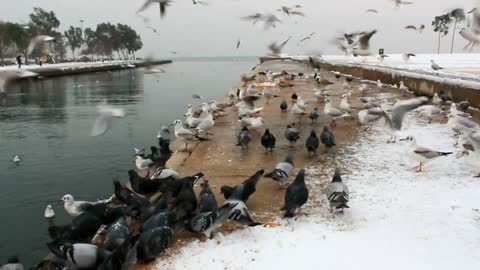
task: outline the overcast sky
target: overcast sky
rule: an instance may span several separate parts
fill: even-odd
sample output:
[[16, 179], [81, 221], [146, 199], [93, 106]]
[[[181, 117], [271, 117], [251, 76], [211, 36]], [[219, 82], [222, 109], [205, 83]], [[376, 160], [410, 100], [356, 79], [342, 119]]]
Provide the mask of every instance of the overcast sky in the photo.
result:
[[[150, 25], [158, 29], [159, 35], [154, 34], [136, 15], [136, 10], [143, 4], [142, 0], [1, 0], [0, 20], [20, 22], [27, 22], [33, 7], [39, 6], [47, 10], [53, 10], [61, 22], [61, 31], [71, 25], [80, 26], [80, 19], [85, 20], [84, 27], [95, 27], [96, 23], [107, 22], [129, 24], [141, 35], [144, 45], [143, 54], [152, 54], [158, 57], [169, 57], [171, 51], [177, 51], [183, 56], [212, 56], [261, 55], [266, 53], [266, 46], [273, 41], [280, 41], [292, 35], [292, 41], [284, 48], [287, 53], [300, 53], [315, 50], [320, 50], [327, 54], [336, 54], [340, 52], [328, 42], [341, 31], [352, 31], [378, 29], [378, 33], [370, 42], [374, 49], [385, 48], [386, 53], [402, 53], [408, 51], [416, 53], [436, 53], [436, 34], [432, 31], [431, 22], [435, 16], [457, 7], [471, 8], [475, 0], [412, 0], [415, 4], [396, 9], [390, 0], [236, 0], [209, 0], [210, 6], [193, 5], [191, 0], [173, 0], [164, 19], [160, 20], [158, 4], [141, 14], [151, 19]], [[266, 31], [238, 18], [256, 12], [275, 12], [284, 21], [275, 28]], [[301, 4], [307, 17], [286, 17], [275, 11], [282, 5], [290, 6]], [[419, 25], [424, 23], [427, 27], [424, 34], [402, 29], [409, 24]], [[311, 40], [304, 43], [304, 47], [297, 46], [297, 41], [311, 32], [318, 32]], [[442, 52], [449, 52], [451, 35], [443, 40]], [[456, 52], [460, 52], [466, 42], [457, 34], [457, 46]], [[242, 41], [241, 49], [235, 50], [235, 43], [239, 37]], [[372, 7], [378, 10], [378, 14], [364, 12]]]

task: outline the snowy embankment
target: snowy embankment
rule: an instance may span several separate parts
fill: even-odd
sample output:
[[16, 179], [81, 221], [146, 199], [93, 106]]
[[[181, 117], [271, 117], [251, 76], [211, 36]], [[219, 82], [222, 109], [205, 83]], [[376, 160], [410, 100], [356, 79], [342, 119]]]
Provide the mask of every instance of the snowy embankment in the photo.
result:
[[[440, 158], [427, 164], [423, 173], [416, 173], [411, 168], [416, 164], [403, 154], [406, 147], [404, 143], [386, 144], [387, 136], [380, 129], [370, 134], [364, 134], [355, 142], [341, 149], [336, 161], [342, 170], [344, 182], [350, 187], [350, 207], [342, 216], [329, 213], [325, 196], [320, 192], [330, 180], [334, 169], [333, 164], [328, 165], [328, 169], [311, 167], [306, 170], [311, 197], [305, 210], [308, 216], [302, 216], [295, 222], [280, 221], [281, 225], [273, 228], [258, 227], [242, 230], [204, 242], [194, 241], [167, 259], [159, 259], [156, 269], [191, 269], [200, 267], [211, 270], [220, 269], [397, 269], [480, 269], [480, 180], [474, 178], [462, 159], [458, 159], [453, 155]], [[406, 128], [408, 134], [416, 137], [419, 144], [439, 150], [454, 150], [455, 139], [445, 124], [424, 124], [411, 115]], [[262, 190], [257, 190], [256, 196], [262, 196]], [[284, 203], [278, 202], [279, 207]]]
[[[478, 78], [480, 74], [480, 54], [424, 54], [413, 57], [407, 62], [403, 61], [402, 55], [393, 54], [388, 56], [384, 61], [380, 61], [376, 56], [364, 57], [360, 57], [331, 55], [323, 56], [320, 60], [324, 61], [331, 64], [338, 65], [360, 67], [366, 69], [373, 70], [397, 76], [401, 76], [428, 80], [446, 84], [457, 85], [469, 88], [480, 89], [480, 79]], [[431, 59], [445, 69], [438, 72], [431, 69]]]
[[[132, 60], [127, 61], [121, 60], [114, 60], [116, 61], [92, 62], [75, 62], [65, 63], [49, 64], [45, 64], [42, 66], [36, 64], [24, 65], [22, 67], [23, 69], [31, 71], [46, 69], [57, 69], [62, 70], [81, 69], [97, 67], [119, 66], [122, 65], [134, 65], [139, 63], [142, 61]], [[9, 65], [11, 66], [0, 67], [0, 71], [14, 70], [18, 70], [17, 65]]]

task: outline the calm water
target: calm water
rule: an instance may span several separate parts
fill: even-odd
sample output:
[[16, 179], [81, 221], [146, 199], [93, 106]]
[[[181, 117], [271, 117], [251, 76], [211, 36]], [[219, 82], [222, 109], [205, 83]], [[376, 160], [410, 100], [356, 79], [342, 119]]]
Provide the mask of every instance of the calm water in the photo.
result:
[[[219, 97], [239, 81], [239, 75], [254, 66], [257, 60], [253, 58], [237, 61], [221, 59], [179, 61], [162, 67], [168, 73], [156, 75], [145, 75], [140, 71], [126, 71], [45, 79], [33, 82], [24, 81], [11, 86], [7, 100], [0, 104], [0, 211], [1, 218], [0, 251], [0, 265], [11, 255], [18, 254], [23, 262], [29, 265], [38, 261], [47, 253], [45, 243], [49, 240], [46, 232], [47, 224], [42, 215], [46, 204], [54, 205], [58, 223], [70, 220], [66, 215], [62, 205], [55, 202], [68, 192], [80, 200], [93, 200], [110, 196], [113, 190], [112, 177], [119, 176], [125, 181], [128, 168], [132, 168], [132, 147], [148, 147], [156, 144], [156, 132], [162, 123], [170, 123], [185, 113], [187, 103], [193, 103], [191, 93], [199, 93], [209, 99]], [[114, 122], [113, 128], [103, 136], [93, 138], [89, 136], [96, 114], [96, 105], [106, 99], [108, 103], [126, 108], [126, 117]], [[17, 167], [10, 162], [12, 156], [18, 154], [22, 159], [21, 165]]]

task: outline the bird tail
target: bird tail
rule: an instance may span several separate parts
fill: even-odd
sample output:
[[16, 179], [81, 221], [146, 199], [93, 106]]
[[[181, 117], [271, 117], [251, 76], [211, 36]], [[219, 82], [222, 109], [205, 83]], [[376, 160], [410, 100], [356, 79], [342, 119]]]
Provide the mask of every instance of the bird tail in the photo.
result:
[[291, 218], [295, 217], [295, 215], [294, 211], [286, 210], [286, 211], [283, 216], [283, 218]]
[[338, 209], [351, 208], [345, 203], [343, 203], [339, 205], [335, 208]]
[[442, 156], [447, 156], [451, 154], [453, 154], [453, 152], [440, 152], [439, 154]]
[[247, 226], [252, 227], [253, 227], [261, 225], [264, 225], [262, 223], [258, 222], [253, 222], [251, 223]]

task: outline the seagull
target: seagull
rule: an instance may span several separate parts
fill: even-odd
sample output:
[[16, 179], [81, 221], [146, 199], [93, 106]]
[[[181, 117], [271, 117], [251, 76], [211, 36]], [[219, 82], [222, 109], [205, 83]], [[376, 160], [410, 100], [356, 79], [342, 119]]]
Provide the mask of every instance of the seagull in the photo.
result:
[[421, 24], [423, 25], [420, 25], [417, 29], [417, 27], [413, 25], [409, 25], [405, 27], [405, 29], [410, 30], [420, 31], [418, 32], [421, 33], [422, 33], [425, 28], [425, 25]]
[[394, 3], [397, 8], [403, 5], [410, 5], [414, 3], [412, 2], [411, 2], [400, 0], [391, 0], [393, 3], [394, 1]]
[[364, 130], [367, 131], [373, 130], [372, 129], [372, 125], [379, 121], [381, 118], [381, 116], [377, 114], [372, 114], [368, 112], [371, 110], [382, 110], [379, 108], [372, 108], [370, 109], [366, 109], [359, 111], [357, 116], [358, 116], [359, 123], [363, 125], [365, 125], [368, 127]]
[[292, 154], [288, 154], [285, 159], [284, 161], [277, 163], [275, 167], [271, 172], [264, 175], [264, 177], [273, 179], [275, 181], [279, 182], [281, 186], [282, 185], [285, 185], [289, 177], [293, 172], [294, 168], [293, 158]]
[[15, 165], [19, 166], [21, 161], [20, 157], [18, 155], [14, 155], [16, 156], [13, 156], [12, 161]]
[[477, 123], [467, 118], [463, 117], [458, 114], [454, 114], [456, 115], [450, 113], [448, 117], [449, 119], [447, 123], [447, 126], [451, 128], [455, 133], [461, 133], [479, 129], [480, 127]]
[[308, 201], [309, 193], [308, 189], [305, 183], [305, 170], [301, 169], [297, 175], [293, 183], [288, 186], [286, 192], [285, 191], [284, 205], [281, 209], [285, 211], [283, 218], [291, 218], [300, 213], [296, 212]]
[[435, 105], [440, 105], [442, 102], [441, 98], [438, 95], [438, 93], [434, 93], [434, 95], [432, 99], [432, 103]]
[[364, 33], [358, 40], [358, 44], [360, 45], [360, 48], [354, 48], [353, 51], [353, 55], [356, 56], [367, 56], [371, 55], [369, 42], [372, 36], [377, 33], [377, 30], [372, 30], [374, 31]]
[[189, 150], [188, 149], [188, 144], [194, 142], [201, 141], [205, 141], [206, 139], [196, 136], [198, 135], [193, 134], [193, 132], [183, 127], [182, 122], [181, 120], [176, 120], [171, 124], [175, 126], [174, 131], [175, 137], [184, 142], [185, 144], [185, 151]]
[[327, 198], [329, 202], [330, 212], [339, 209], [342, 214], [344, 208], [350, 208], [347, 204], [349, 200], [349, 191], [347, 185], [342, 181], [339, 168], [338, 167], [335, 171], [332, 181], [327, 186], [325, 192]]
[[461, 36], [469, 42], [464, 48], [465, 51], [471, 44], [471, 50], [473, 50], [474, 46], [479, 45], [480, 43], [480, 10], [476, 8], [469, 12], [472, 14], [468, 17], [467, 24], [467, 28], [462, 28], [460, 32], [459, 32]]
[[434, 159], [441, 156], [446, 156], [452, 154], [452, 152], [443, 152], [432, 150], [428, 148], [421, 146], [417, 145], [415, 138], [412, 136], [408, 136], [404, 139], [399, 139], [402, 141], [408, 141], [409, 143], [408, 148], [407, 146], [406, 152], [407, 156], [420, 163], [419, 164], [419, 165], [415, 167], [417, 170], [417, 172], [422, 172], [422, 167], [425, 163]]
[[377, 80], [377, 86], [378, 88], [382, 88], [387, 87], [379, 80]]
[[413, 93], [413, 91], [410, 91], [408, 87], [406, 87], [403, 81], [400, 81], [400, 85], [398, 89], [404, 91], [404, 92]]
[[253, 129], [257, 130], [261, 128], [264, 124], [264, 121], [262, 117], [243, 117], [240, 121], [243, 126], [252, 128]]
[[351, 105], [348, 99], [348, 98], [347, 94], [342, 94], [341, 99], [340, 105], [340, 109], [345, 112], [350, 113], [353, 111], [351, 107]]
[[203, 98], [203, 97], [197, 94], [192, 94], [192, 98], [195, 99], [202, 100]]
[[197, 118], [192, 116], [190, 112], [189, 114], [187, 111], [186, 118], [186, 123], [189, 129], [190, 128], [195, 128], [202, 122], [202, 118]]
[[105, 101], [97, 106], [97, 114], [98, 114], [91, 132], [90, 136], [99, 136], [104, 134], [111, 126], [114, 118], [121, 118], [125, 117], [125, 112], [123, 109], [112, 106], [106, 104], [106, 101]]
[[294, 5], [296, 6], [289, 7], [285, 6], [281, 6], [281, 8], [277, 10], [280, 11], [289, 16], [291, 15], [295, 15], [304, 16], [304, 13], [300, 11], [296, 10], [302, 7], [300, 6], [302, 5]]
[[312, 32], [312, 33], [305, 37], [300, 40], [299, 43], [301, 43], [307, 40], [311, 39], [311, 37], [317, 32]]
[[239, 48], [241, 44], [241, 40], [239, 38], [236, 43], [236, 49], [238, 49]]
[[327, 91], [315, 88], [316, 89], [313, 89], [314, 93], [314, 97], [317, 99], [317, 103], [320, 100], [324, 100], [328, 95], [329, 91]]
[[166, 12], [166, 7], [169, 6], [172, 1], [170, 0], [146, 0], [143, 6], [140, 7], [137, 12], [138, 13], [142, 12], [151, 6], [152, 4], [157, 3], [159, 4], [161, 18], [163, 18]]
[[47, 42], [52, 42], [57, 43], [57, 42], [54, 37], [46, 35], [39, 35], [35, 37], [34, 37], [30, 42], [27, 49], [27, 53], [31, 55], [32, 51], [40, 45], [42, 46]]
[[402, 56], [402, 57], [406, 64], [407, 63], [408, 63], [410, 59], [410, 57], [416, 57], [416, 55], [412, 53], [404, 53]]
[[381, 110], [382, 111], [369, 111], [369, 113], [384, 116], [385, 122], [386, 130], [391, 136], [390, 140], [387, 141], [387, 143], [395, 143], [397, 137], [400, 133], [402, 126], [403, 120], [406, 114], [410, 111], [415, 109], [419, 107], [428, 101], [428, 97], [421, 97], [402, 101], [396, 102], [392, 109], [392, 113], [391, 117], [387, 115], [385, 111]]
[[73, 196], [69, 194], [65, 194], [60, 201], [64, 203], [64, 207], [66, 211], [70, 216], [74, 217], [78, 216], [88, 209], [91, 206], [95, 204], [96, 203], [91, 202], [81, 201], [75, 201]]
[[195, 5], [199, 4], [201, 5], [208, 6], [209, 4], [209, 3], [204, 1], [198, 0], [192, 0], [193, 4]]
[[431, 63], [431, 67], [434, 71], [438, 71], [444, 68], [442, 67], [440, 67], [432, 58]]
[[443, 112], [442, 111], [440, 108], [434, 105], [425, 105], [418, 108], [418, 109], [420, 112], [420, 116], [428, 119], [428, 123], [432, 123], [430, 122], [432, 121], [434, 116], [438, 115]]
[[279, 97], [279, 96], [275, 94], [270, 90], [266, 88], [264, 88], [262, 92], [263, 98], [264, 96], [267, 100], [266, 104], [267, 103], [268, 104], [270, 99], [277, 97]]
[[2, 93], [6, 93], [6, 91], [5, 87], [9, 82], [18, 78], [35, 77], [39, 75], [36, 73], [20, 69], [16, 69], [14, 70], [9, 70], [1, 71], [0, 74], [0, 96]]
[[331, 101], [332, 100], [328, 98], [326, 99], [325, 100], [324, 113], [328, 115], [332, 118], [331, 127], [336, 127], [336, 119], [338, 118], [350, 116], [348, 112], [343, 112], [340, 110], [332, 106]]
[[379, 12], [375, 9], [369, 9], [364, 12], [368, 13], [370, 12], [371, 13], [377, 13]]
[[246, 126], [244, 126], [240, 132], [237, 139], [237, 145], [235, 146], [241, 146], [243, 150], [248, 147], [248, 145], [250, 142], [252, 137], [250, 133], [250, 132]]
[[55, 213], [54, 210], [53, 210], [51, 205], [47, 205], [45, 210], [44, 213], [44, 217], [47, 219], [51, 219], [55, 217]]
[[301, 108], [300, 107], [298, 103], [294, 103], [291, 110], [292, 115], [296, 116], [300, 120], [302, 116], [306, 115], [306, 112]]
[[207, 111], [207, 115], [203, 118], [202, 118], [200, 123], [195, 128], [198, 133], [200, 132], [204, 132], [206, 133], [206, 137], [208, 137], [208, 131], [214, 127], [215, 123], [213, 119], [212, 111], [209, 108]]
[[262, 20], [264, 19], [264, 15], [261, 13], [256, 13], [254, 14], [240, 18], [243, 20], [248, 20], [253, 21], [253, 23], [254, 25], [257, 21]]
[[268, 47], [271, 53], [269, 54], [276, 56], [280, 55], [283, 48], [289, 41], [292, 38], [290, 37], [280, 44], [278, 46], [276, 42], [271, 43]]

